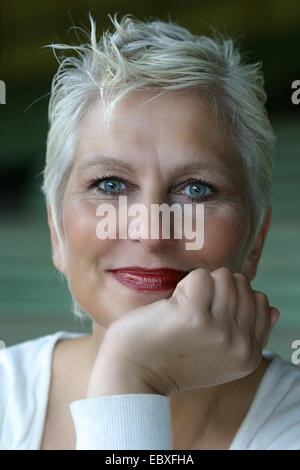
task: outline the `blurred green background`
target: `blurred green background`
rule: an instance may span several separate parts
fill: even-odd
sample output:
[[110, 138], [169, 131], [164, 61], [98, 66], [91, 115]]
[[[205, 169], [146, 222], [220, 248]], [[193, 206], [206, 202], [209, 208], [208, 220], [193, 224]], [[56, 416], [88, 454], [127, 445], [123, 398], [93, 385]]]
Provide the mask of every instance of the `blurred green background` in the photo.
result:
[[0, 105], [1, 120], [0, 167], [1, 179], [0, 194], [0, 338], [10, 345], [61, 330], [81, 332], [91, 331], [90, 320], [82, 322], [72, 314], [70, 297], [67, 286], [52, 265], [50, 240], [47, 225], [45, 205], [40, 189], [42, 181], [41, 174], [44, 164], [47, 129], [47, 109], [51, 80], [57, 68], [57, 63], [50, 49], [42, 47], [48, 44], [62, 42], [77, 44], [76, 33], [72, 25], [89, 28], [88, 11], [97, 19], [98, 33], [112, 26], [107, 14], [119, 13], [119, 19], [123, 14], [130, 13], [143, 20], [158, 18], [162, 20], [170, 19], [198, 34], [210, 34], [210, 26], [235, 38], [250, 62], [262, 61], [268, 96], [267, 107], [278, 138], [275, 158], [272, 224], [253, 288], [267, 293], [271, 304], [280, 309], [281, 316], [267, 347], [290, 361], [292, 352], [291, 342], [300, 338], [300, 112], [300, 107], [291, 103], [291, 83], [300, 77], [300, 0], [255, 0], [251, 1], [217, 0], [208, 1], [106, 0], [97, 1], [59, 0], [43, 2], [19, 1], [1, 3], [1, 64], [0, 79], [6, 82], [6, 105]]

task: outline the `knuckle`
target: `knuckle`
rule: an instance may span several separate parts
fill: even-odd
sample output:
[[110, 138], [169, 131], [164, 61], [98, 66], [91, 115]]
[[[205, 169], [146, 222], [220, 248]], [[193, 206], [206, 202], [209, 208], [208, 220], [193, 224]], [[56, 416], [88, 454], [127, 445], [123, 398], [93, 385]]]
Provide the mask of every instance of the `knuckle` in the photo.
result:
[[238, 360], [238, 367], [240, 371], [243, 375], [249, 374], [255, 370], [259, 364], [261, 357], [261, 352], [259, 348], [254, 343], [254, 341], [250, 334], [243, 334], [239, 339], [236, 344], [235, 350], [235, 354]]
[[255, 296], [257, 301], [261, 304], [265, 306], [267, 306], [269, 303], [268, 298], [264, 293], [259, 291], [255, 291]]
[[210, 279], [210, 275], [208, 271], [204, 268], [197, 268], [196, 270], [192, 272], [192, 275], [196, 276], [202, 279]]
[[223, 328], [214, 336], [215, 344], [220, 347], [224, 347], [222, 348], [227, 349], [230, 347], [231, 342], [231, 338], [228, 330], [224, 328]]
[[193, 273], [195, 277], [197, 284], [202, 285], [208, 286], [210, 289], [213, 285], [213, 280], [210, 274], [207, 270], [203, 268], [199, 268]]
[[239, 338], [239, 340], [236, 346], [236, 351], [239, 357], [240, 358], [247, 361], [249, 358], [251, 354], [251, 343], [250, 338], [246, 335], [244, 335]]
[[232, 273], [229, 268], [225, 267], [221, 267], [217, 269], [212, 273], [212, 274], [217, 277], [232, 277]]
[[234, 275], [235, 279], [241, 282], [246, 283], [247, 283], [248, 285], [249, 281], [246, 275], [242, 273], [234, 273]]
[[221, 282], [227, 284], [232, 282], [233, 277], [233, 273], [226, 267], [221, 267], [211, 273], [211, 277], [216, 280], [214, 281]]

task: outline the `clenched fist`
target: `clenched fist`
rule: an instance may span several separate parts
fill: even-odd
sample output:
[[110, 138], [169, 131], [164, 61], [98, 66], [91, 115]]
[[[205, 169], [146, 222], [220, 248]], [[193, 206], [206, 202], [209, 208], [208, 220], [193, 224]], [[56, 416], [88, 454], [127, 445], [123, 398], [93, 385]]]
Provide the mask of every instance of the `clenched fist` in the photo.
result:
[[108, 328], [94, 365], [90, 380], [87, 397], [94, 397], [105, 394], [126, 393], [156, 393], [167, 396], [183, 390], [205, 388], [242, 378], [255, 370], [259, 364], [270, 333], [279, 317], [278, 309], [269, 306], [268, 298], [262, 293], [252, 290], [250, 283], [242, 273], [232, 273], [228, 268], [220, 268], [210, 273], [201, 267], [191, 272], [178, 283], [171, 297], [133, 310], [117, 320]]

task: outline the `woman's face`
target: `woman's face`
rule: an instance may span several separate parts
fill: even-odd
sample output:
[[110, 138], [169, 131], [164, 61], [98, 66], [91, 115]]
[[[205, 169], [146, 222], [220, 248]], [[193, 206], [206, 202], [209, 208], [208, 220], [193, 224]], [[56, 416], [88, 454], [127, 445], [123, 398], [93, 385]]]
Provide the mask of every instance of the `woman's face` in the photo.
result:
[[[74, 163], [66, 189], [63, 208], [64, 219], [64, 239], [63, 254], [56, 263], [58, 268], [66, 274], [71, 292], [80, 306], [97, 323], [105, 327], [131, 309], [171, 296], [173, 290], [145, 292], [127, 287], [114, 278], [107, 270], [130, 266], [139, 266], [153, 268], [166, 267], [187, 271], [202, 267], [210, 271], [225, 265], [234, 272], [241, 271], [245, 255], [246, 242], [250, 232], [249, 212], [245, 178], [240, 157], [232, 145], [227, 131], [216, 119], [215, 113], [200, 97], [191, 91], [169, 93], [139, 107], [142, 102], [155, 95], [140, 91], [130, 93], [115, 107], [110, 132], [105, 131], [101, 104], [97, 103], [86, 116], [82, 124]], [[129, 233], [126, 239], [115, 238], [99, 239], [95, 231], [99, 220], [96, 211], [101, 202], [114, 205], [118, 216], [118, 199], [120, 195], [127, 196], [127, 206], [137, 203], [143, 204], [150, 210], [151, 204], [204, 204], [204, 247], [198, 250], [186, 250], [187, 238], [151, 239], [151, 223], [148, 224], [148, 237], [144, 238]], [[96, 181], [108, 175], [114, 175], [105, 182]], [[115, 177], [121, 178], [121, 182], [115, 181]]]

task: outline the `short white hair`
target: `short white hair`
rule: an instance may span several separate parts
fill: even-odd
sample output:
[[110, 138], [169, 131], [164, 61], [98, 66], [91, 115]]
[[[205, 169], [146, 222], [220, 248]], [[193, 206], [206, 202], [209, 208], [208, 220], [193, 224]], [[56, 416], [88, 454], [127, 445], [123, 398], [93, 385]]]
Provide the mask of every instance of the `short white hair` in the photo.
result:
[[[105, 31], [97, 42], [95, 20], [89, 15], [91, 28], [88, 43], [75, 46], [60, 44], [51, 44], [52, 50], [73, 50], [75, 55], [62, 57], [59, 61], [59, 67], [53, 79], [49, 107], [49, 126], [45, 169], [42, 190], [51, 209], [54, 224], [59, 240], [63, 238], [63, 202], [65, 190], [72, 167], [81, 121], [97, 100], [102, 99], [106, 126], [109, 126], [114, 107], [128, 93], [134, 90], [159, 91], [153, 99], [170, 90], [197, 89], [222, 116], [232, 132], [234, 145], [241, 155], [245, 171], [251, 214], [251, 243], [254, 241], [271, 204], [271, 194], [272, 172], [275, 136], [265, 108], [266, 98], [261, 63], [249, 64], [243, 62], [239, 49], [231, 38], [227, 38], [216, 32], [211, 37], [195, 35], [172, 21], [167, 22], [158, 20], [144, 22], [129, 14], [124, 16], [119, 23], [116, 15], [108, 15], [114, 27], [114, 32]], [[80, 317], [80, 310], [74, 301], [75, 311]]]

